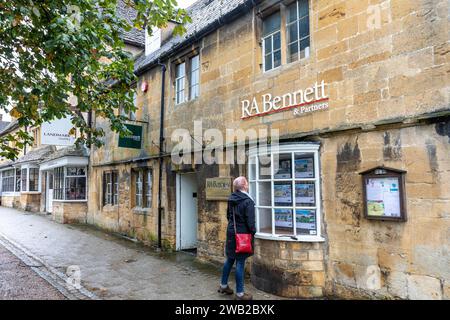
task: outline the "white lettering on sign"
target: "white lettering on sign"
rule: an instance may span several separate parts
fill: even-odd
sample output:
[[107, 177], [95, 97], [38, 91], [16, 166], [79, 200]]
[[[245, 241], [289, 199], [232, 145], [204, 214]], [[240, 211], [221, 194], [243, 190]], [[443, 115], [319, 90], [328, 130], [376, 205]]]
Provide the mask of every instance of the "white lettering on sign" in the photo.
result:
[[[303, 90], [299, 90], [291, 93], [287, 93], [281, 96], [273, 96], [269, 93], [262, 95], [260, 105], [255, 96], [250, 100], [241, 100], [242, 115], [241, 118], [245, 119], [257, 116], [262, 116], [292, 108], [296, 108], [294, 114], [300, 114], [319, 110], [328, 108], [328, 102], [327, 104], [328, 97], [325, 93], [325, 83], [323, 79], [320, 84], [317, 82], [312, 86]], [[319, 105], [315, 105], [318, 103], [322, 103]]]

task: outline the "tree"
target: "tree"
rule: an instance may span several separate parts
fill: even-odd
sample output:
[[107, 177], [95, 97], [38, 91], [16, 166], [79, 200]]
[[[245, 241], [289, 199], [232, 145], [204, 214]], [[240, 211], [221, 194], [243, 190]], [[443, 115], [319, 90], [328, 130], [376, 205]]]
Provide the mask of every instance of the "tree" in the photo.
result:
[[[147, 29], [150, 35], [153, 27], [162, 28], [171, 20], [179, 22], [174, 31], [175, 36], [185, 32], [183, 24], [190, 21], [185, 10], [178, 8], [176, 0], [122, 0], [126, 5], [134, 8], [137, 13], [132, 25], [116, 13], [119, 0], [23, 0], [5, 1], [1, 0], [0, 5], [0, 108], [17, 118], [20, 130], [0, 137], [0, 156], [15, 160], [21, 148], [32, 143], [33, 139], [26, 131], [26, 127], [35, 127], [57, 118], [70, 117], [74, 127], [79, 129], [80, 136], [75, 143], [81, 144], [101, 146], [102, 130], [90, 127], [82, 113], [95, 112], [96, 117], [103, 117], [108, 120], [113, 131], [123, 134], [127, 132], [124, 122], [126, 118], [116, 111], [121, 106], [125, 112], [134, 111], [132, 90], [130, 86], [135, 80], [133, 58], [124, 49], [124, 43], [120, 35], [123, 30], [128, 31], [132, 28]], [[15, 147], [8, 146], [11, 141], [15, 141]]]

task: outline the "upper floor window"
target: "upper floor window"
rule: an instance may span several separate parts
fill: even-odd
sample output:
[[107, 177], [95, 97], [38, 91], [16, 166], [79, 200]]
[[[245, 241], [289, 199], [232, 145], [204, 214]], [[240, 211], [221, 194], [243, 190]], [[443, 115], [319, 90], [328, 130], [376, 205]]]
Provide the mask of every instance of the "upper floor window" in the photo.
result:
[[200, 70], [199, 55], [196, 55], [190, 59], [190, 65], [191, 69], [190, 76], [190, 99], [192, 100], [198, 97], [199, 95], [199, 78]]
[[286, 16], [287, 28], [286, 32], [287, 38], [287, 62], [293, 62], [303, 58], [307, 58], [309, 55], [310, 40], [309, 17], [309, 11], [308, 0], [299, 0], [301, 1], [296, 1], [287, 7], [287, 18]]
[[181, 63], [176, 66], [175, 92], [176, 94], [175, 100], [176, 104], [184, 103], [185, 99], [185, 85], [186, 65], [185, 63]]
[[[125, 117], [129, 120], [131, 121], [135, 121], [137, 119], [136, 116], [136, 112], [131, 110], [127, 112], [124, 109], [122, 105], [120, 108], [120, 114]], [[136, 91], [132, 91], [131, 95], [132, 93], [133, 104], [137, 111], [138, 106], [137, 101], [137, 93]]]
[[174, 83], [175, 89], [175, 105], [180, 104], [189, 100], [194, 100], [199, 96], [200, 92], [200, 57], [197, 53], [197, 55], [189, 55], [180, 59], [181, 61], [175, 67], [175, 79]]
[[262, 40], [263, 42], [263, 67], [264, 71], [268, 71], [275, 68], [279, 67], [281, 64], [281, 33], [280, 29], [281, 23], [281, 19], [280, 12], [277, 12], [264, 19], [263, 24]]
[[[290, 63], [305, 58], [309, 57], [310, 51], [310, 38], [309, 15], [309, 9], [308, 0], [299, 0], [293, 2], [286, 7], [285, 10], [277, 11], [265, 17], [262, 22], [262, 63], [264, 72], [272, 70], [278, 67], [285, 62]], [[285, 32], [282, 32], [281, 24], [285, 25]]]

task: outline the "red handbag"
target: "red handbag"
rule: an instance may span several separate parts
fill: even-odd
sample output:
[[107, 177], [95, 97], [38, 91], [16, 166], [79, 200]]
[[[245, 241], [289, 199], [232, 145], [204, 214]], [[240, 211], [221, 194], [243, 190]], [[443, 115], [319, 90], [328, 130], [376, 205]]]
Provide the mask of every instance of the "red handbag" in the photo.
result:
[[252, 234], [240, 233], [238, 234], [236, 229], [235, 212], [235, 206], [233, 209], [233, 218], [235, 235], [236, 245], [235, 253], [253, 253], [252, 244]]

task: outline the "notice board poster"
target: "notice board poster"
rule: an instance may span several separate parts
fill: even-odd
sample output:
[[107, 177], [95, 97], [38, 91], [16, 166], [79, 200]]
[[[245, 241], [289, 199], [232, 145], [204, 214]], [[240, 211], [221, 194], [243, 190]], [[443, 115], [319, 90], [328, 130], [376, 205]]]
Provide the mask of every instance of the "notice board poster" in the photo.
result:
[[401, 217], [401, 211], [399, 182], [399, 178], [395, 177], [385, 177], [383, 178], [370, 178], [366, 180], [367, 214], [368, 216], [389, 217], [394, 217], [398, 218]]

